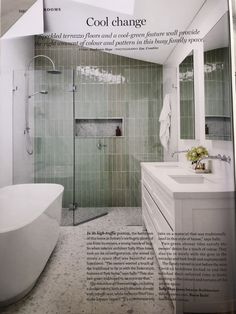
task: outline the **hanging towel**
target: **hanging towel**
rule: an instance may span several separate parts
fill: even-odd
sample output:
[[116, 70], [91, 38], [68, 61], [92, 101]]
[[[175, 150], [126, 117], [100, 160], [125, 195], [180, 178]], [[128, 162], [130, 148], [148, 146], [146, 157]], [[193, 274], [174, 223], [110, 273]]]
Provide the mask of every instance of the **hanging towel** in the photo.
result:
[[162, 110], [159, 118], [160, 126], [160, 131], [159, 135], [162, 146], [167, 150], [168, 150], [168, 146], [170, 134], [171, 116], [170, 96], [169, 94], [168, 94], [167, 93], [164, 99]]

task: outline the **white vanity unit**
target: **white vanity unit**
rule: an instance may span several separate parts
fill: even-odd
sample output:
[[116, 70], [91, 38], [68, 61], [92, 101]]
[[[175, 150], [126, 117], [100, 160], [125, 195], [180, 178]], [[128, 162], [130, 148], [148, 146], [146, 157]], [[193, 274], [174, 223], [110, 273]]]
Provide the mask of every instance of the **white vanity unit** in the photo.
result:
[[[182, 167], [180, 163], [176, 162], [165, 162], [145, 163], [141, 163], [142, 171], [142, 206], [143, 220], [148, 231], [153, 234], [152, 245], [158, 258], [158, 250], [164, 246], [158, 233], [219, 233], [226, 232], [228, 261], [227, 270], [228, 278], [227, 282], [210, 282], [189, 281], [181, 280], [181, 287], [189, 289], [214, 289], [219, 291], [211, 294], [207, 298], [195, 296], [188, 297], [188, 302], [173, 300], [174, 308], [176, 313], [216, 313], [229, 312], [232, 308], [235, 297], [235, 289], [233, 281], [234, 276], [234, 233], [235, 223], [234, 182], [229, 182], [226, 178], [220, 177], [216, 178], [214, 174], [196, 174], [193, 170]], [[212, 268], [206, 271], [214, 271], [214, 264], [212, 261]], [[163, 266], [160, 261], [160, 266]]]

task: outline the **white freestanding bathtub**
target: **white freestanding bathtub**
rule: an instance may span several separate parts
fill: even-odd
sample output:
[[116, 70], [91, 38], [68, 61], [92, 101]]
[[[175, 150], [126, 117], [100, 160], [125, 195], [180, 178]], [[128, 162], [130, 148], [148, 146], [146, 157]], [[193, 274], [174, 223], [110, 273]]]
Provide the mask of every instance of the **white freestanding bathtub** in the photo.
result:
[[0, 306], [7, 305], [16, 301], [25, 295], [32, 288], [43, 269], [55, 246], [58, 239], [62, 205], [62, 198], [64, 187], [57, 184], [22, 184], [4, 187], [0, 189]]

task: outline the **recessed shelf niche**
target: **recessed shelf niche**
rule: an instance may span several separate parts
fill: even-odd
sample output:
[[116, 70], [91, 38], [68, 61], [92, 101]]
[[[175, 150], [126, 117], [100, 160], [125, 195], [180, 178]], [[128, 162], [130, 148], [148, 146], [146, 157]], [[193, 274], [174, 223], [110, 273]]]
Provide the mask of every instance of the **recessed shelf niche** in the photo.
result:
[[217, 140], [229, 141], [231, 137], [231, 117], [229, 116], [211, 115], [207, 115], [205, 118], [205, 133], [206, 139]]
[[[75, 121], [75, 136], [78, 137], [119, 137], [124, 136], [124, 119], [122, 118], [76, 118]], [[117, 133], [117, 127], [119, 128], [120, 132], [118, 131], [120, 135], [116, 135]]]

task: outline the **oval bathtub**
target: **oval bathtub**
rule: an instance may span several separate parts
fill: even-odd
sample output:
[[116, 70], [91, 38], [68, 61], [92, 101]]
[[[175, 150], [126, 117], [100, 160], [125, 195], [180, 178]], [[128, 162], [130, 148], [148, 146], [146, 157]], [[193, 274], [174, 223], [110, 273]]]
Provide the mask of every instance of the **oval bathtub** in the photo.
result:
[[57, 184], [21, 184], [4, 187], [0, 189], [0, 306], [4, 306], [16, 301], [25, 295], [34, 285], [45, 266], [58, 240], [62, 205], [62, 198], [64, 187]]

